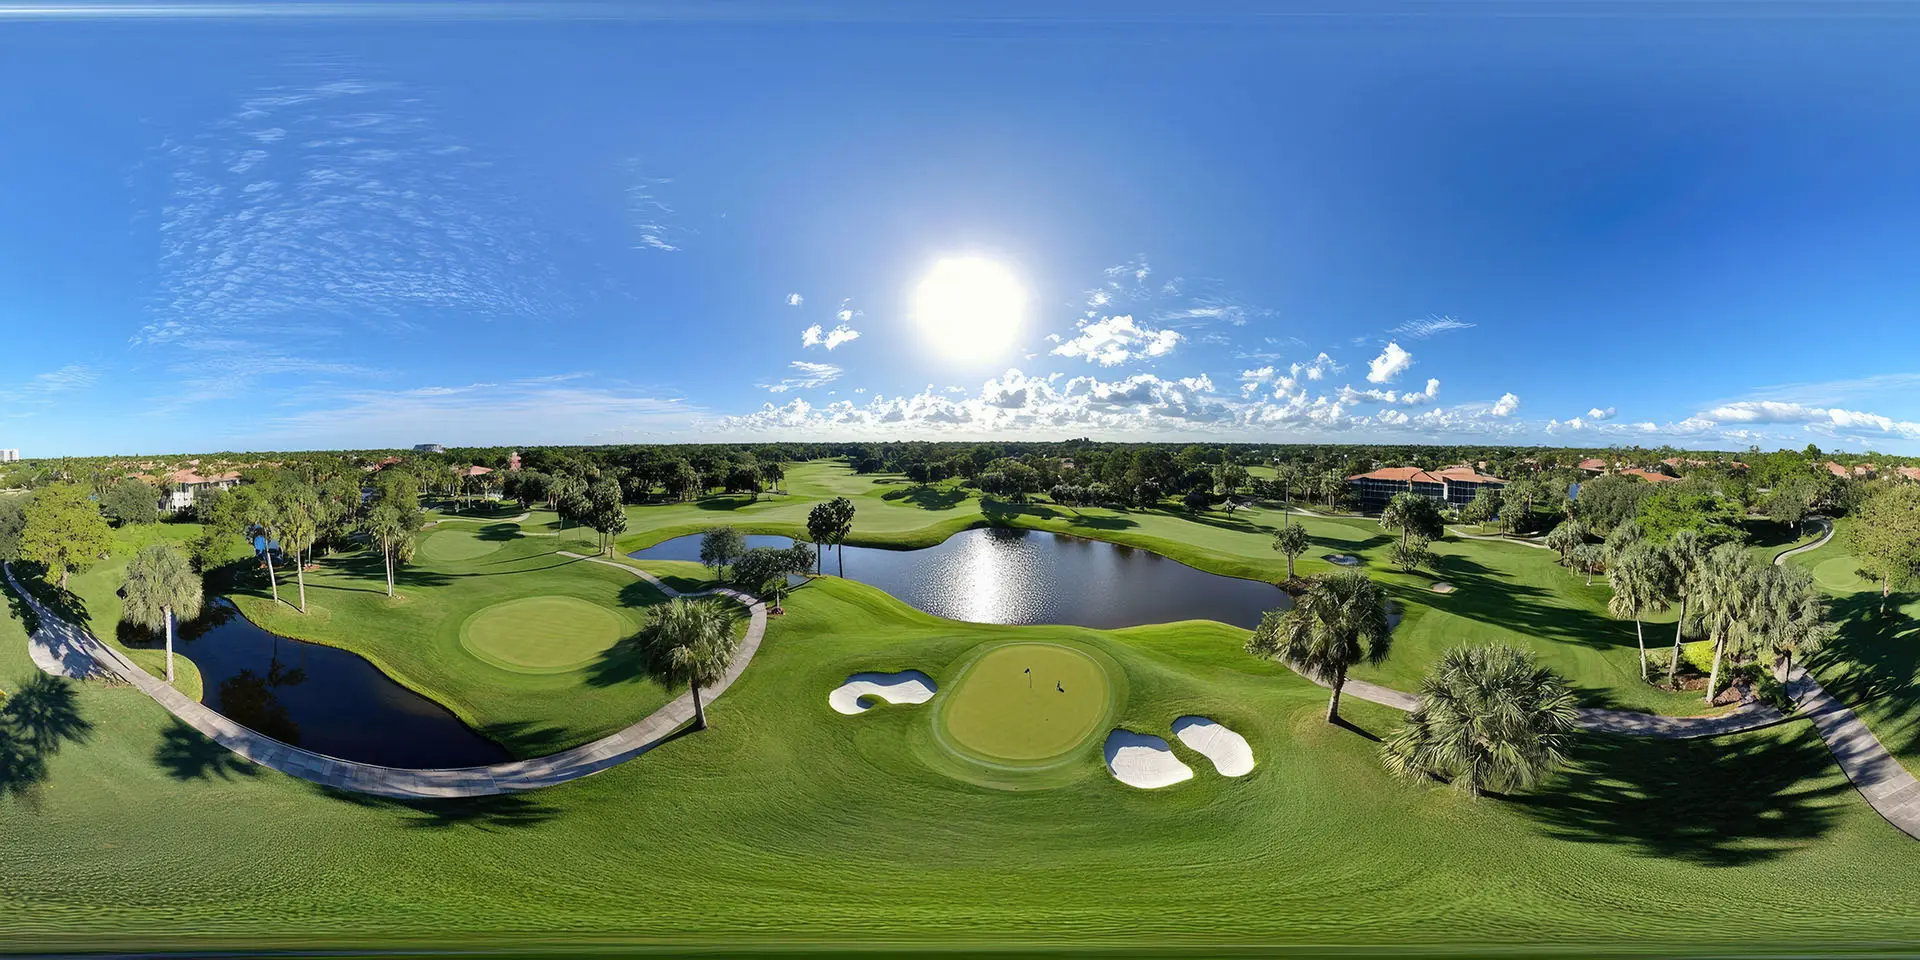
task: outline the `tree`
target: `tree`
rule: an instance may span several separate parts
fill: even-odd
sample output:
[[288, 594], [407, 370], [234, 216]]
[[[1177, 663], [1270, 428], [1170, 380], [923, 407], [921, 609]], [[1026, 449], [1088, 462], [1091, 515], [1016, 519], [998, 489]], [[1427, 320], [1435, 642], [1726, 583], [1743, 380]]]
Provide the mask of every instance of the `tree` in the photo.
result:
[[[815, 543], [834, 546], [837, 552], [851, 531], [855, 510], [851, 501], [844, 497], [838, 497], [817, 505], [810, 511], [807, 526], [810, 537]], [[840, 574], [844, 577], [844, 553], [840, 552]]]
[[782, 613], [781, 600], [788, 588], [788, 577], [793, 574], [801, 574], [814, 563], [813, 551], [806, 545], [797, 544], [787, 549], [763, 547], [747, 550], [733, 563], [732, 578], [734, 582], [750, 593], [771, 598], [773, 602], [772, 613]]
[[21, 498], [9, 497], [0, 500], [0, 561], [18, 559], [21, 537], [24, 531], [26, 521], [25, 510], [28, 501]]
[[763, 487], [759, 472], [756, 468], [745, 466], [735, 466], [727, 472], [724, 487], [726, 493], [750, 493], [756, 502]]
[[1902, 485], [1883, 488], [1860, 504], [1850, 525], [1850, 539], [1853, 553], [1858, 559], [1863, 570], [1881, 582], [1881, 613], [1885, 614], [1887, 598], [1896, 585], [1903, 585], [1920, 576], [1920, 486]]
[[1713, 488], [1694, 481], [1662, 484], [1644, 497], [1639, 503], [1636, 516], [1647, 538], [1663, 544], [1681, 529], [1690, 529], [1696, 532], [1707, 547], [1744, 540], [1745, 534], [1743, 525], [1745, 511], [1733, 500]]
[[1608, 570], [1608, 579], [1613, 592], [1609, 602], [1609, 613], [1616, 618], [1631, 618], [1635, 621], [1642, 679], [1646, 681], [1648, 674], [1647, 653], [1641, 616], [1645, 611], [1663, 611], [1669, 608], [1674, 591], [1675, 570], [1665, 552], [1643, 540], [1626, 548], [1612, 560]]
[[274, 562], [273, 552], [281, 537], [281, 521], [280, 504], [272, 497], [256, 491], [249, 491], [255, 495], [241, 499], [242, 507], [241, 518], [265, 540], [265, 547], [261, 552], [266, 561], [269, 572], [270, 585], [273, 599], [277, 604], [277, 575]]
[[1819, 649], [1832, 634], [1833, 629], [1827, 618], [1827, 603], [1810, 572], [1802, 568], [1777, 564], [1762, 568], [1753, 614], [1759, 645], [1775, 656], [1776, 677], [1782, 684], [1788, 680], [1794, 654], [1805, 655]]
[[1422, 566], [1431, 564], [1433, 558], [1427, 538], [1418, 535], [1394, 545], [1390, 551], [1390, 559], [1405, 572], [1410, 573]]
[[1182, 503], [1190, 511], [1196, 513], [1203, 511], [1212, 504], [1212, 495], [1209, 491], [1202, 489], [1190, 490], [1182, 496]]
[[1597, 544], [1584, 543], [1574, 548], [1571, 555], [1571, 565], [1575, 571], [1586, 574], [1586, 586], [1592, 586], [1593, 576], [1606, 568], [1605, 553], [1603, 547]]
[[1679, 604], [1674, 643], [1669, 663], [1668, 688], [1677, 688], [1677, 670], [1681, 657], [1689, 598], [1695, 594], [1705, 562], [1706, 548], [1693, 530], [1680, 530], [1662, 547], [1673, 575], [1671, 583], [1674, 598]]
[[420, 529], [421, 521], [417, 508], [410, 510], [399, 500], [384, 500], [375, 504], [368, 513], [365, 525], [368, 536], [380, 545], [385, 563], [387, 597], [394, 597], [395, 571], [398, 564], [411, 557], [416, 533]]
[[780, 482], [785, 479], [784, 465], [777, 460], [763, 460], [759, 465], [758, 471], [770, 490], [778, 491]]
[[1505, 793], [1532, 788], [1563, 766], [1576, 725], [1575, 695], [1563, 679], [1537, 663], [1532, 655], [1508, 645], [1449, 649], [1422, 680], [1420, 705], [1409, 714], [1406, 725], [1390, 736], [1381, 750], [1386, 767], [1395, 775], [1411, 779], [1441, 779], [1473, 797], [1489, 790]]
[[299, 609], [302, 614], [308, 612], [304, 587], [304, 553], [312, 546], [319, 534], [319, 505], [314, 491], [304, 483], [292, 484], [282, 484], [276, 492], [280, 501], [277, 512], [280, 519], [280, 531], [282, 546], [292, 551], [299, 589]]
[[203, 585], [187, 559], [170, 545], [158, 544], [143, 549], [129, 563], [123, 588], [123, 618], [154, 632], [164, 632], [167, 663], [166, 679], [169, 684], [175, 680], [173, 654], [175, 624], [178, 617], [184, 616], [189, 620], [199, 615], [203, 602]]
[[1558, 552], [1561, 564], [1570, 563], [1573, 550], [1585, 542], [1586, 532], [1583, 526], [1576, 519], [1560, 523], [1544, 537], [1544, 544]]
[[1629, 548], [1644, 541], [1644, 534], [1638, 522], [1631, 519], [1625, 519], [1616, 524], [1607, 535], [1604, 542], [1604, 557], [1607, 563], [1613, 563]]
[[1382, 591], [1361, 571], [1345, 571], [1313, 578], [1289, 610], [1267, 612], [1245, 647], [1253, 655], [1280, 660], [1332, 688], [1326, 717], [1329, 723], [1338, 722], [1339, 701], [1349, 668], [1362, 662], [1377, 664], [1387, 657], [1392, 641]]
[[703, 731], [708, 726], [699, 688], [713, 685], [723, 679], [738, 652], [738, 641], [734, 635], [734, 617], [730, 601], [713, 599], [699, 600], [677, 598], [650, 609], [642, 640], [649, 671], [665, 685], [687, 684], [693, 700], [695, 714], [694, 729]]
[[684, 500], [690, 499], [698, 492], [701, 481], [700, 475], [690, 464], [683, 460], [669, 462], [662, 478], [663, 485], [669, 494], [677, 499]]
[[1765, 508], [1770, 518], [1797, 530], [1821, 495], [1821, 488], [1812, 476], [1804, 474], [1786, 476], [1774, 484], [1767, 498]]
[[19, 544], [20, 558], [44, 565], [49, 576], [56, 576], [61, 589], [66, 590], [71, 572], [84, 569], [108, 553], [112, 546], [112, 534], [105, 519], [90, 499], [86, 489], [73, 483], [55, 483], [38, 490], [23, 512], [24, 522]]
[[586, 495], [587, 504], [586, 521], [596, 532], [599, 538], [598, 549], [603, 556], [612, 556], [615, 538], [627, 528], [627, 521], [622, 490], [618, 481], [610, 476], [604, 476], [589, 486]]
[[108, 487], [101, 497], [101, 511], [117, 525], [123, 527], [131, 525], [155, 523], [159, 521], [158, 494], [155, 488], [138, 479], [128, 478]]
[[729, 525], [710, 529], [702, 535], [700, 557], [702, 563], [712, 568], [716, 577], [721, 576], [725, 567], [746, 552], [745, 539], [738, 530]]
[[1461, 520], [1466, 523], [1481, 525], [1492, 521], [1499, 513], [1501, 502], [1501, 495], [1495, 487], [1482, 486], [1476, 493], [1473, 499], [1461, 509]]
[[1696, 616], [1713, 645], [1713, 657], [1706, 697], [1710, 704], [1717, 694], [1722, 664], [1730, 652], [1737, 656], [1746, 651], [1754, 639], [1754, 620], [1752, 614], [1757, 584], [1752, 557], [1738, 544], [1724, 543], [1709, 552], [1699, 574]]
[[1290, 583], [1295, 579], [1295, 559], [1309, 549], [1311, 544], [1310, 538], [1304, 526], [1296, 523], [1287, 523], [1273, 536], [1272, 549], [1283, 554], [1287, 561], [1287, 578]]
[[1400, 546], [1404, 549], [1412, 536], [1431, 541], [1444, 535], [1444, 516], [1436, 502], [1419, 494], [1405, 492], [1393, 496], [1382, 512], [1379, 523], [1383, 529], [1400, 532]]

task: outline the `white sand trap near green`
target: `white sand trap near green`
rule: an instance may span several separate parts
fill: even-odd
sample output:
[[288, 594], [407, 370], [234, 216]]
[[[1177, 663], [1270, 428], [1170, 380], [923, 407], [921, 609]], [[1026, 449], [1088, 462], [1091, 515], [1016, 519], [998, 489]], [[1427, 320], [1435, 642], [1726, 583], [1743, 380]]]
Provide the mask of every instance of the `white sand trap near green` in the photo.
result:
[[919, 704], [929, 701], [936, 693], [936, 685], [931, 678], [916, 669], [894, 673], [857, 673], [848, 677], [847, 682], [830, 692], [828, 702], [834, 710], [844, 715], [856, 715], [869, 709], [870, 705], [861, 701], [865, 698], [875, 697], [893, 704]]
[[1127, 785], [1142, 789], [1156, 789], [1179, 783], [1194, 777], [1193, 770], [1177, 758], [1166, 741], [1156, 736], [1145, 735], [1122, 729], [1114, 729], [1103, 744], [1106, 763], [1114, 778]]
[[1454, 585], [1447, 582], [1442, 581], [1433, 583], [1430, 588], [1434, 593], [1448, 594], [1453, 593], [1456, 589]]
[[1248, 741], [1238, 733], [1205, 717], [1191, 715], [1178, 718], [1172, 725], [1173, 732], [1185, 745], [1208, 758], [1220, 774], [1230, 777], [1239, 777], [1251, 772], [1254, 766], [1254, 757]]
[[1330, 554], [1325, 557], [1327, 561], [1337, 565], [1346, 566], [1357, 566], [1360, 562], [1359, 558], [1351, 555], [1341, 554]]

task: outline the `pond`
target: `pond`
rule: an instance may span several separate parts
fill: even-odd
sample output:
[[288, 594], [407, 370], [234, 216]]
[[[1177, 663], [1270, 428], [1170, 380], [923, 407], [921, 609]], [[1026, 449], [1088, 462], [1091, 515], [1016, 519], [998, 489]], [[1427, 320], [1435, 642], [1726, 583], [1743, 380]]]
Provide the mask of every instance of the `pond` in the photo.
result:
[[[276, 636], [247, 620], [229, 600], [211, 600], [201, 618], [179, 625], [175, 649], [198, 665], [203, 677], [202, 702], [232, 720], [280, 741], [336, 758], [397, 767], [459, 767], [485, 765], [514, 759], [503, 747], [470, 728], [444, 707], [401, 686], [364, 658], [341, 649]], [[126, 627], [121, 640], [133, 646], [158, 647], [162, 642]]]
[[[912, 550], [846, 546], [825, 556], [825, 572], [838, 573], [843, 559], [845, 576], [874, 586], [921, 610], [951, 619], [1004, 624], [1072, 624], [1103, 629], [1204, 618], [1247, 628], [1256, 627], [1264, 611], [1290, 605], [1290, 597], [1274, 584], [1211, 574], [1142, 549], [1055, 533], [1002, 528], [965, 530], [936, 546]], [[631, 554], [636, 559], [699, 560], [699, 535], [672, 539]], [[748, 536], [748, 546], [786, 547], [792, 542], [786, 537]]]

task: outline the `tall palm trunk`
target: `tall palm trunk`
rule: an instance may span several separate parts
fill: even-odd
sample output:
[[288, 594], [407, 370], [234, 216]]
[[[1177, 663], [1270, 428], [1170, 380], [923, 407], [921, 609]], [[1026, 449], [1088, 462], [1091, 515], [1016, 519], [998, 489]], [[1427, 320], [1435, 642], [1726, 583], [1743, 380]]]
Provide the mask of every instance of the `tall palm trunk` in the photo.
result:
[[1724, 639], [1715, 641], [1713, 658], [1706, 698], [1708, 703], [1712, 703], [1718, 690], [1718, 685], [1724, 649]]
[[844, 578], [844, 543], [836, 543], [835, 547], [838, 560], [839, 570], [839, 576]]
[[270, 542], [265, 552], [266, 559], [269, 569], [270, 582], [273, 600], [278, 603], [277, 588], [277, 577], [273, 557], [273, 550]]
[[700, 693], [699, 684], [695, 681], [690, 681], [689, 685], [695, 711], [694, 724], [694, 730], [705, 730], [708, 726]]
[[1677, 667], [1682, 654], [1683, 630], [1687, 600], [1687, 596], [1683, 593], [1681, 597], [1679, 617], [1676, 623], [1675, 639], [1669, 671], [1669, 688], [1677, 687]]
[[1330, 685], [1331, 692], [1326, 715], [1327, 723], [1339, 723], [1339, 705], [1347, 673], [1342, 668], [1336, 675]]
[[170, 685], [175, 681], [174, 653], [174, 619], [171, 605], [163, 607], [165, 623], [166, 669], [166, 680]]
[[1648, 677], [1648, 668], [1647, 651], [1644, 639], [1644, 631], [1642, 622], [1638, 619], [1636, 611], [1636, 632], [1639, 649], [1640, 667], [1643, 683]]
[[299, 609], [304, 615], [307, 611], [307, 605], [304, 587], [304, 564], [300, 561], [298, 552], [296, 552], [296, 572], [299, 589]]

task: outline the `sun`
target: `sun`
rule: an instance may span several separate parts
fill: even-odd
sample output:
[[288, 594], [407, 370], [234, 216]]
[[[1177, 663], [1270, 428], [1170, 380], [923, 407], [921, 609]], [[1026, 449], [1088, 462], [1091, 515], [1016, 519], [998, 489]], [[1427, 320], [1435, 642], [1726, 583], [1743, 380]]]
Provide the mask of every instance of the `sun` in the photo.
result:
[[1013, 273], [1002, 264], [979, 257], [945, 258], [936, 263], [921, 281], [914, 295], [913, 315], [932, 347], [944, 358], [965, 361], [981, 361], [1002, 356], [1014, 347], [1023, 325], [1027, 293]]

